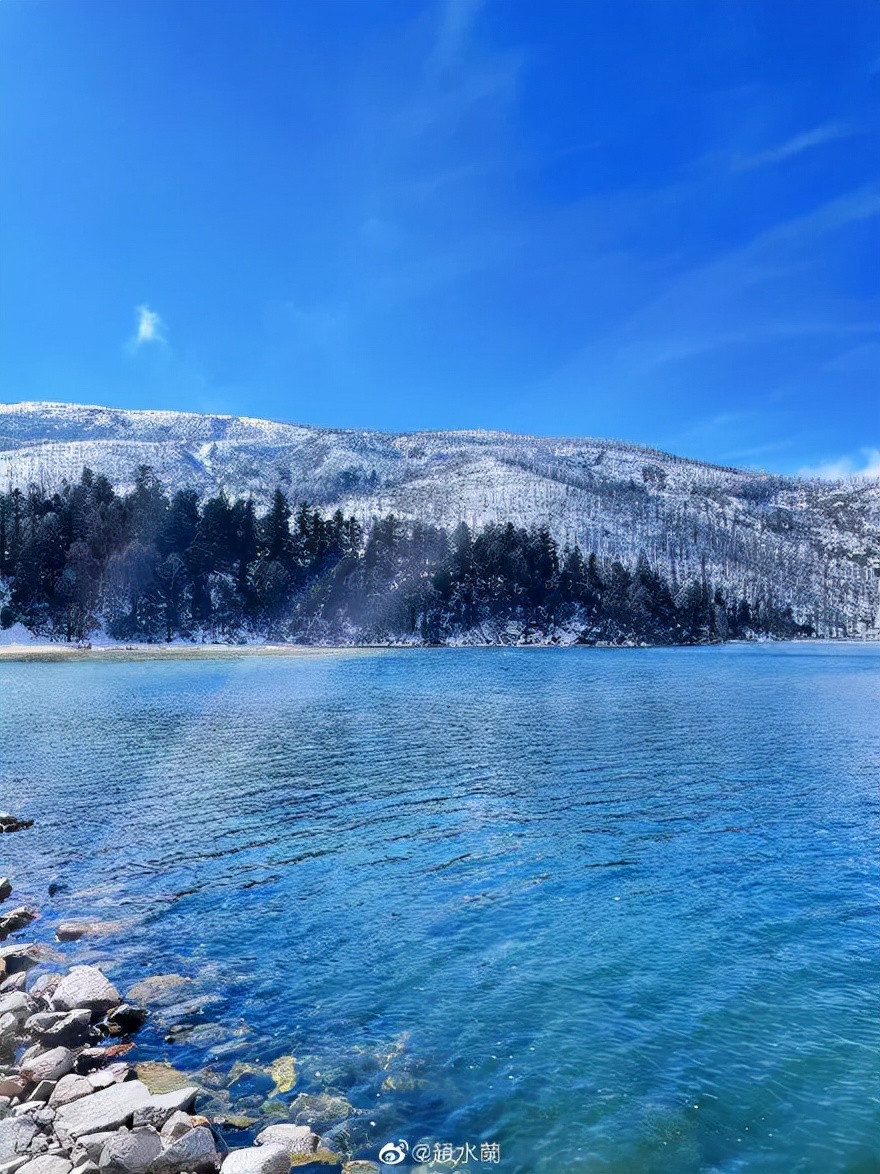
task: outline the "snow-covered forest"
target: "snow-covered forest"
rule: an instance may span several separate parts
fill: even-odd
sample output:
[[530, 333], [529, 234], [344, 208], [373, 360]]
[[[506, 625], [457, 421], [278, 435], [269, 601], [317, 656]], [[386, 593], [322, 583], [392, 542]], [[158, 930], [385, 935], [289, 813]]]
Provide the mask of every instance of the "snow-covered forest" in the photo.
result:
[[[169, 517], [184, 507], [175, 495], [184, 489], [200, 534], [218, 501], [255, 534], [253, 558], [226, 549], [203, 578], [191, 570], [181, 588], [189, 613], [170, 625], [176, 631], [234, 633], [268, 628], [298, 639], [441, 639], [560, 638], [707, 639], [735, 633], [810, 631], [821, 636], [878, 634], [878, 488], [876, 480], [812, 481], [707, 465], [630, 445], [600, 440], [556, 440], [491, 433], [390, 434], [319, 429], [234, 417], [115, 410], [55, 404], [25, 404], [0, 407], [0, 479], [7, 536], [3, 570], [6, 616], [25, 607], [8, 544], [13, 515], [51, 531], [87, 467], [118, 515], [139, 509], [145, 466], [153, 471], [150, 483]], [[137, 560], [124, 542], [149, 549], [158, 599], [172, 554], [192, 566], [196, 554], [138, 523], [89, 555], [99, 563], [97, 624], [120, 626], [123, 562]], [[588, 601], [571, 595], [571, 576], [578, 580], [578, 560], [603, 582], [599, 595], [638, 593], [632, 584], [649, 572], [671, 602], [674, 618], [641, 632], [615, 603], [615, 619], [591, 624]], [[289, 561], [270, 556], [262, 542], [279, 493], [292, 513]], [[555, 570], [544, 578], [548, 599], [525, 601], [512, 583], [530, 561]], [[472, 550], [495, 551], [479, 569], [489, 577], [468, 586], [455, 542], [465, 534]], [[80, 556], [68, 525], [62, 561], [56, 549], [50, 575], [76, 575], [68, 560]], [[149, 623], [131, 629], [159, 637], [169, 626], [161, 603]], [[340, 600], [340, 578], [352, 568], [345, 608], [331, 613], [322, 591]], [[239, 593], [209, 615], [198, 601], [207, 584], [218, 600]], [[488, 586], [499, 574], [514, 594], [502, 605]], [[313, 531], [331, 535], [303, 546], [303, 502]], [[699, 590], [703, 618], [683, 623], [678, 611], [694, 604]], [[472, 588], [487, 608], [473, 615], [463, 602]], [[559, 590], [569, 611], [545, 610]], [[402, 605], [416, 587], [429, 593], [416, 603]], [[54, 631], [71, 626], [51, 620]]]

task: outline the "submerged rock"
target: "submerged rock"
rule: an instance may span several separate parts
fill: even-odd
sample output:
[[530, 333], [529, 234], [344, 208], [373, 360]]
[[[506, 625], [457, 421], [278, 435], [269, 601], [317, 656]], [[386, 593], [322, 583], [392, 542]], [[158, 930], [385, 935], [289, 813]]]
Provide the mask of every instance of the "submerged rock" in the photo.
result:
[[268, 1071], [254, 1064], [237, 1061], [230, 1070], [228, 1080], [228, 1091], [235, 1098], [244, 1098], [256, 1095], [264, 1095], [272, 1091], [275, 1087], [275, 1081]]
[[274, 1081], [277, 1089], [281, 1093], [291, 1092], [297, 1081], [297, 1077], [295, 1057], [290, 1054], [276, 1058], [269, 1066], [269, 1073]]
[[74, 966], [66, 976], [60, 981], [51, 997], [51, 1005], [54, 1010], [70, 1011], [75, 1009], [86, 1008], [95, 1016], [104, 1015], [123, 1000], [115, 987], [96, 966]]
[[85, 920], [67, 921], [61, 922], [56, 929], [56, 937], [58, 941], [67, 942], [79, 940], [84, 937], [100, 936], [119, 932], [125, 928], [127, 923], [119, 920], [99, 920], [83, 919]]
[[307, 1154], [313, 1154], [317, 1148], [319, 1139], [317, 1135], [307, 1126], [287, 1124], [276, 1124], [269, 1126], [261, 1131], [254, 1140], [256, 1145], [268, 1145], [275, 1144], [284, 1146], [291, 1157]]
[[16, 944], [0, 948], [0, 974], [13, 974], [31, 969], [45, 958], [45, 950], [34, 944]]
[[231, 1151], [221, 1165], [221, 1174], [289, 1174], [291, 1164], [289, 1153], [285, 1147], [275, 1144], [268, 1144], [257, 1147]]
[[170, 1063], [164, 1062], [147, 1061], [135, 1066], [135, 1071], [138, 1079], [143, 1082], [152, 1094], [165, 1094], [188, 1088], [191, 1084], [190, 1079], [187, 1075], [174, 1068]]
[[132, 1004], [138, 1004], [162, 1006], [167, 1003], [174, 1002], [181, 988], [192, 983], [192, 979], [176, 974], [154, 975], [133, 985], [127, 993], [127, 1001]]
[[290, 1108], [290, 1119], [298, 1124], [325, 1128], [351, 1116], [357, 1111], [344, 1097], [325, 1094], [316, 1095], [301, 1093], [292, 1102]]
[[0, 916], [0, 941], [10, 934], [25, 928], [39, 917], [39, 912], [34, 906], [21, 906], [12, 910], [7, 914]]
[[8, 833], [28, 828], [33, 826], [33, 820], [23, 819], [7, 812], [0, 812], [0, 833]]

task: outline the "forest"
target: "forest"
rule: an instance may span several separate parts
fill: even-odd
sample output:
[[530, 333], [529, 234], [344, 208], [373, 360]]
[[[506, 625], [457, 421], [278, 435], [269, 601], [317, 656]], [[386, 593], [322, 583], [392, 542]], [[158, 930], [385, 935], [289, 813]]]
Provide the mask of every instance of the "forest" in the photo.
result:
[[386, 515], [364, 524], [337, 511], [330, 517], [276, 489], [270, 508], [259, 516], [252, 500], [218, 495], [202, 499], [194, 489], [182, 489], [169, 496], [153, 469], [142, 465], [129, 492], [118, 492], [106, 478], [85, 469], [78, 481], [50, 494], [34, 486], [0, 495], [0, 628], [20, 623], [39, 636], [82, 643], [97, 633], [121, 642], [195, 641], [239, 643], [262, 639], [312, 644], [503, 644], [507, 643], [694, 644], [746, 638], [811, 636], [812, 630], [796, 623], [785, 600], [727, 598], [723, 585], [702, 579], [671, 584], [641, 555], [633, 566], [602, 560], [574, 545], [560, 549], [548, 531], [494, 523], [473, 531], [463, 522], [451, 531]]

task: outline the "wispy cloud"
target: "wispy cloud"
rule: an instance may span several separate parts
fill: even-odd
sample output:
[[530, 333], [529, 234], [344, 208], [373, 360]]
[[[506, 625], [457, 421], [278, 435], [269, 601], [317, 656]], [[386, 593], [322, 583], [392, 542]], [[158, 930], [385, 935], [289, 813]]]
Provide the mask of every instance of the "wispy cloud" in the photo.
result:
[[137, 307], [137, 326], [133, 344], [137, 347], [149, 343], [161, 343], [166, 341], [164, 333], [165, 327], [160, 315], [145, 305]]
[[823, 462], [815, 466], [805, 467], [800, 470], [800, 476], [828, 480], [840, 480], [856, 476], [867, 477], [880, 477], [880, 449], [873, 447], [862, 447], [856, 456], [850, 454]]
[[748, 156], [736, 156], [733, 166], [735, 170], [749, 170], [779, 163], [819, 146], [860, 133], [855, 127], [840, 123], [827, 123], [796, 135], [776, 146]]

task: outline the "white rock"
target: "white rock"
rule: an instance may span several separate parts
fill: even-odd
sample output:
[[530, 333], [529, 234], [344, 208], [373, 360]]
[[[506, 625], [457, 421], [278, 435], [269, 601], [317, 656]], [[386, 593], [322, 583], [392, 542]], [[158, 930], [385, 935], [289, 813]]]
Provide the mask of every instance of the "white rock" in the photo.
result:
[[263, 1129], [255, 1138], [255, 1145], [275, 1144], [284, 1146], [291, 1157], [301, 1155], [314, 1153], [317, 1147], [319, 1139], [309, 1126], [279, 1123], [271, 1125]]
[[0, 1121], [0, 1161], [13, 1158], [26, 1152], [37, 1131], [34, 1123], [28, 1116], [22, 1117], [8, 1117]]
[[104, 1131], [83, 1136], [72, 1149], [71, 1156], [75, 1166], [79, 1166], [85, 1161], [91, 1162], [96, 1165], [105, 1144], [111, 1137], [115, 1136], [115, 1131]]
[[162, 1151], [162, 1147], [158, 1132], [150, 1126], [129, 1131], [121, 1131], [112, 1135], [104, 1145], [98, 1162], [99, 1170], [106, 1174], [144, 1174]]
[[13, 1158], [8, 1158], [4, 1160], [0, 1160], [0, 1174], [17, 1174], [17, 1171], [31, 1160], [29, 1156], [25, 1155], [20, 1155]]
[[33, 1159], [19, 1169], [26, 1174], [69, 1174], [72, 1168], [72, 1163], [67, 1159], [57, 1155], [44, 1154]]
[[58, 1108], [54, 1124], [55, 1132], [61, 1141], [74, 1140], [84, 1135], [114, 1129], [126, 1123], [135, 1111], [150, 1100], [149, 1090], [142, 1082], [136, 1080], [116, 1084]]
[[45, 1081], [58, 1080], [73, 1070], [75, 1059], [74, 1053], [70, 1049], [63, 1047], [56, 1047], [40, 1053], [21, 1062], [20, 1069], [22, 1077], [35, 1083]]
[[152, 1169], [157, 1174], [181, 1174], [185, 1171], [190, 1172], [216, 1171], [220, 1166], [222, 1159], [211, 1130], [202, 1125], [191, 1129], [168, 1145], [154, 1163]]
[[258, 1147], [231, 1151], [222, 1164], [220, 1174], [289, 1174], [291, 1164], [289, 1152], [284, 1146], [273, 1144], [265, 1144]]
[[41, 1012], [31, 1016], [25, 1023], [25, 1030], [36, 1036], [45, 1043], [72, 1046], [82, 1044], [88, 1037], [92, 1012], [85, 1007], [68, 1012]]
[[137, 1110], [134, 1117], [134, 1126], [149, 1124], [161, 1129], [172, 1114], [179, 1111], [187, 1114], [193, 1107], [198, 1090], [195, 1086], [188, 1086], [164, 1094], [154, 1095], [151, 1099], [150, 1103]]
[[164, 1144], [169, 1144], [181, 1137], [194, 1127], [190, 1115], [182, 1111], [174, 1111], [165, 1122], [159, 1132]]
[[10, 1013], [20, 1022], [27, 1020], [36, 1009], [36, 1004], [32, 998], [23, 991], [12, 991], [0, 997], [0, 1016]]
[[69, 1011], [84, 1007], [94, 1014], [103, 1014], [122, 1001], [121, 997], [115, 987], [97, 967], [89, 966], [74, 966], [56, 987], [50, 1000], [53, 1010]]
[[49, 1104], [56, 1108], [90, 1094], [95, 1091], [87, 1077], [71, 1073], [61, 1078], [56, 1085], [49, 1098]]

